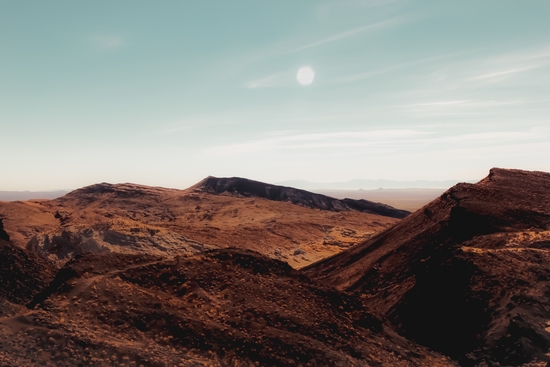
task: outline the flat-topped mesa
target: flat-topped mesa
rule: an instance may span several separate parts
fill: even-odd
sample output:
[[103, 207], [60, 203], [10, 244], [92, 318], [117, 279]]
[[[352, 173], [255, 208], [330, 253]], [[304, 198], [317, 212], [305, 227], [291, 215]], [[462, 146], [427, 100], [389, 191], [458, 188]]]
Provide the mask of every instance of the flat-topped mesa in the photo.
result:
[[215, 194], [228, 193], [241, 196], [263, 198], [275, 201], [283, 201], [309, 208], [333, 211], [348, 211], [352, 210], [386, 216], [396, 218], [403, 218], [411, 213], [404, 210], [400, 210], [384, 204], [363, 200], [346, 199], [340, 200], [328, 196], [294, 188], [270, 184], [238, 177], [224, 178], [218, 178], [210, 176], [191, 187], [195, 190]]
[[445, 192], [440, 197], [387, 230], [344, 252], [303, 269], [308, 276], [343, 290], [361, 292], [364, 296], [367, 307], [375, 310], [379, 317], [390, 319], [403, 335], [459, 360], [462, 365], [476, 365], [482, 362], [506, 365], [519, 365], [530, 362], [550, 360], [545, 354], [550, 346], [550, 334], [544, 330], [550, 311], [546, 305], [550, 302], [550, 173], [493, 168], [486, 178], [475, 184], [460, 183]]

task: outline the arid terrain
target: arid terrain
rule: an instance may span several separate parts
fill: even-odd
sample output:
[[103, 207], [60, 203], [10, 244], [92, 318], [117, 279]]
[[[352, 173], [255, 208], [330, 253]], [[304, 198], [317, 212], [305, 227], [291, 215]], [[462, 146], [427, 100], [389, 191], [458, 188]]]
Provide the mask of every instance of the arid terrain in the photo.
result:
[[50, 286], [42, 289], [28, 306], [30, 310], [19, 309], [0, 318], [0, 333], [2, 340], [0, 358], [4, 365], [23, 366], [33, 365], [60, 366], [92, 365], [103, 366], [295, 366], [303, 365], [352, 366], [389, 365], [393, 366], [452, 366], [448, 359], [404, 339], [363, 309], [359, 301], [344, 294], [313, 283], [286, 264], [246, 250], [224, 249], [193, 256], [162, 258], [144, 255], [107, 254], [78, 256], [59, 271]]
[[[219, 185], [199, 185], [184, 191], [129, 185], [96, 185], [78, 190], [58, 200], [2, 204], [5, 231], [0, 220], [0, 366], [426, 366], [545, 366], [549, 363], [550, 331], [550, 173], [493, 169], [485, 179], [475, 184], [458, 184], [425, 207], [401, 220], [343, 208], [314, 209], [291, 203], [295, 190], [282, 196], [241, 190], [231, 181], [217, 181]], [[32, 240], [33, 234], [80, 225], [89, 227], [62, 238], [69, 239], [76, 233], [89, 234], [98, 246], [108, 231], [92, 225], [108, 219], [119, 234], [143, 233], [130, 228], [156, 229], [172, 234], [181, 231], [184, 215], [175, 209], [189, 200], [194, 200], [184, 208], [209, 208], [207, 223], [215, 223], [217, 214], [236, 201], [243, 212], [281, 206], [280, 221], [300, 215], [312, 222], [313, 213], [321, 213], [321, 220], [330, 221], [329, 215], [361, 215], [388, 220], [388, 228], [366, 238], [360, 243], [302, 269], [281, 256], [252, 247], [252, 235], [239, 248], [234, 244], [216, 245], [181, 240], [183, 251], [170, 250], [161, 250], [144, 242], [129, 242], [124, 252], [124, 242], [102, 250], [84, 251], [82, 247], [59, 256], [59, 249], [90, 242], [64, 242], [60, 239]], [[309, 203], [328, 206], [325, 198], [317, 197]], [[162, 197], [175, 206], [159, 206]], [[149, 217], [161, 218], [163, 213], [168, 219], [147, 222]], [[250, 214], [250, 222], [266, 224]], [[25, 220], [39, 223], [34, 227], [24, 224]], [[207, 199], [219, 206], [206, 206]], [[232, 223], [226, 214], [220, 220]], [[190, 226], [199, 232], [201, 226]]]
[[[128, 184], [97, 184], [80, 189], [54, 200], [35, 200], [20, 202], [0, 202], [0, 218], [4, 218], [4, 225], [14, 243], [50, 259], [62, 263], [75, 254], [87, 252], [110, 252], [164, 255], [193, 254], [209, 249], [236, 247], [253, 250], [288, 263], [296, 269], [339, 252], [378, 233], [394, 224], [409, 212], [362, 200], [343, 201], [304, 191], [242, 179], [231, 179], [231, 183], [240, 185], [238, 191], [227, 185], [228, 179], [208, 178], [186, 190], [179, 190]], [[278, 196], [266, 196], [276, 191]], [[384, 215], [376, 215], [377, 210]]]
[[488, 177], [476, 184], [458, 184], [427, 206], [408, 217], [392, 228], [341, 254], [317, 263], [306, 269], [305, 274], [321, 282], [352, 293], [363, 299], [366, 308], [382, 319], [391, 321], [400, 334], [451, 357], [464, 366], [545, 366], [549, 360], [550, 334], [547, 330], [550, 318], [550, 173], [492, 169]]

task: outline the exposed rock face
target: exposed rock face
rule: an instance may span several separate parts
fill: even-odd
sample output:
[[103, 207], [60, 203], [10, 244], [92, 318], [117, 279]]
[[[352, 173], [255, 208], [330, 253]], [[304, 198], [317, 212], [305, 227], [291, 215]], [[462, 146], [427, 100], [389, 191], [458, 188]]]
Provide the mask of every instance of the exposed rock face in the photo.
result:
[[483, 362], [492, 365], [520, 365], [528, 363], [544, 363], [550, 359], [547, 355], [550, 345], [550, 333], [545, 330], [550, 319], [550, 173], [492, 169], [488, 177], [476, 184], [458, 184], [422, 210], [416, 212], [388, 230], [347, 251], [306, 268], [306, 274], [327, 284], [362, 295], [365, 305], [380, 317], [389, 319], [403, 335], [457, 359], [463, 366], [473, 366]]
[[[346, 294], [315, 284], [285, 263], [271, 259], [251, 251], [234, 249], [208, 251], [197, 256], [165, 258], [145, 255], [89, 254], [75, 257], [60, 270], [50, 285], [34, 298], [26, 315], [17, 319], [17, 332], [5, 326], [6, 320], [0, 319], [0, 337], [11, 340], [4, 348], [6, 355], [4, 361], [0, 350], [0, 363], [8, 361], [13, 365], [24, 366], [39, 362], [44, 355], [57, 366], [98, 365], [198, 366], [202, 365], [223, 366], [388, 366], [454, 366], [450, 360], [404, 339], [363, 309], [360, 301]], [[42, 354], [31, 353], [38, 348], [42, 349]]]
[[65, 226], [50, 234], [34, 235], [26, 245], [26, 249], [54, 261], [65, 261], [77, 255], [91, 252], [96, 253], [116, 252], [125, 253], [136, 253], [166, 255], [175, 254], [193, 254], [217, 247], [215, 246], [205, 245], [192, 240], [183, 235], [175, 234], [160, 234], [156, 236], [147, 230], [142, 230], [137, 233], [107, 226], [103, 228], [80, 226]]
[[310, 208], [323, 210], [336, 211], [346, 211], [353, 210], [396, 218], [403, 218], [410, 214], [408, 211], [400, 210], [384, 204], [363, 200], [345, 199], [341, 200], [295, 188], [273, 185], [238, 177], [226, 178], [208, 177], [193, 187], [196, 189], [212, 193], [219, 194], [226, 192], [247, 197], [256, 197], [263, 198], [275, 201], [284, 201]]

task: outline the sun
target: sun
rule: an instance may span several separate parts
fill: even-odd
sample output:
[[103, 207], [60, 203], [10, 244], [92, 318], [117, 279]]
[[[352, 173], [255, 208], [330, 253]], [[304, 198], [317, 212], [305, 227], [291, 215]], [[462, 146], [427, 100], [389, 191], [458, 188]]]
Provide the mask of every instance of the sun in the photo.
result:
[[297, 79], [300, 84], [304, 86], [309, 85], [313, 82], [315, 74], [314, 70], [309, 66], [305, 66], [300, 68], [297, 74]]

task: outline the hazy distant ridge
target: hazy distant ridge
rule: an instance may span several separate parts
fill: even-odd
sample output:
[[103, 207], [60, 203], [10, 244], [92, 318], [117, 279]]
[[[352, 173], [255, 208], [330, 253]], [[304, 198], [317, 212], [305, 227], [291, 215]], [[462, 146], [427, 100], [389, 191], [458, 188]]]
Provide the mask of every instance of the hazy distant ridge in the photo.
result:
[[362, 212], [376, 214], [396, 218], [403, 218], [411, 213], [408, 211], [394, 208], [385, 204], [373, 202], [365, 200], [356, 200], [348, 198], [342, 199], [336, 199], [328, 196], [290, 187], [276, 185], [272, 185], [267, 183], [237, 177], [225, 178], [218, 178], [209, 176], [194, 186], [195, 190], [200, 190], [217, 194], [226, 192], [245, 196], [258, 197], [276, 201], [286, 201], [309, 208], [333, 211], [341, 211], [356, 210]]
[[35, 199], [55, 199], [64, 195], [70, 191], [68, 190], [59, 190], [55, 191], [4, 191], [0, 191], [0, 201], [21, 201]]
[[[446, 189], [451, 187], [458, 183], [458, 180], [433, 181], [429, 180], [403, 181], [380, 179], [353, 179], [345, 182], [313, 182], [305, 180], [289, 180], [276, 183], [278, 185], [289, 186], [306, 190], [325, 189], [345, 190], [372, 189], [382, 188], [386, 189], [403, 188], [439, 188]], [[472, 181], [467, 181], [470, 183], [475, 183]]]

